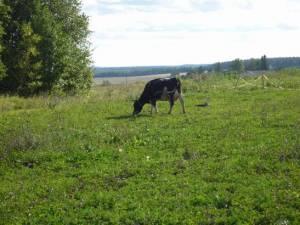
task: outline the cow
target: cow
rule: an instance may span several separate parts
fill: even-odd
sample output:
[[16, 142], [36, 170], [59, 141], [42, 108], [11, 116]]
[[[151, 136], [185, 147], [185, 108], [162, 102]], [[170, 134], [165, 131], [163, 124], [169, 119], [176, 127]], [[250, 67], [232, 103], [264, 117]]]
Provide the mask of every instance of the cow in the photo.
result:
[[182, 107], [182, 112], [185, 113], [184, 101], [182, 96], [181, 83], [179, 79], [175, 78], [163, 78], [159, 79], [155, 79], [148, 82], [145, 86], [144, 90], [141, 95], [139, 99], [134, 102], [134, 108], [133, 115], [135, 115], [139, 114], [142, 110], [143, 106], [148, 103], [151, 104], [151, 113], [152, 115], [153, 107], [157, 113], [158, 112], [156, 102], [159, 101], [169, 101], [170, 105], [170, 108], [168, 113], [170, 114], [172, 113], [172, 109], [176, 100], [179, 99]]

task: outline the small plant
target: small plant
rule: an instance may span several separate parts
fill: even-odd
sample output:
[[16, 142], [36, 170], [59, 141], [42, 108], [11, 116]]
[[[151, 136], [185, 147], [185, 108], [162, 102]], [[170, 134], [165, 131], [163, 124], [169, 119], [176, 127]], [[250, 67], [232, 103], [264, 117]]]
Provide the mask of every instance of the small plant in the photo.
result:
[[61, 98], [57, 96], [52, 96], [50, 97], [49, 97], [47, 101], [47, 105], [49, 109], [55, 109], [61, 101]]
[[5, 136], [4, 148], [4, 152], [2, 152], [6, 155], [8, 155], [14, 151], [26, 151], [35, 150], [39, 148], [41, 146], [42, 142], [40, 136], [34, 134], [32, 128], [31, 128], [26, 124], [22, 125], [19, 129], [15, 130], [16, 129], [9, 130], [7, 134]]

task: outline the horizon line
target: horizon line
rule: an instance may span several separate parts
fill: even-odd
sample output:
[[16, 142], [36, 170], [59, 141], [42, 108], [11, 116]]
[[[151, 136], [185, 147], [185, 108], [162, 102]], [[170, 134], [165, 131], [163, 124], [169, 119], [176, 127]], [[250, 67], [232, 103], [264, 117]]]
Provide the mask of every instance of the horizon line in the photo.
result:
[[[104, 66], [92, 65], [92, 68], [124, 68], [141, 67], [174, 67], [179, 66], [177, 67], [186, 66], [205, 66], [212, 65], [216, 63], [225, 63], [233, 61], [236, 59], [241, 59], [239, 60], [245, 61], [253, 59], [260, 59], [260, 57], [242, 58], [237, 57], [231, 60], [221, 61], [217, 61], [210, 63], [192, 63], [174, 64], [160, 64], [153, 65], [155, 64], [147, 65], [135, 65], [117, 66]], [[268, 60], [269, 59], [288, 58], [300, 58], [300, 56], [283, 56], [269, 57], [266, 55]], [[261, 58], [263, 56], [262, 54]]]

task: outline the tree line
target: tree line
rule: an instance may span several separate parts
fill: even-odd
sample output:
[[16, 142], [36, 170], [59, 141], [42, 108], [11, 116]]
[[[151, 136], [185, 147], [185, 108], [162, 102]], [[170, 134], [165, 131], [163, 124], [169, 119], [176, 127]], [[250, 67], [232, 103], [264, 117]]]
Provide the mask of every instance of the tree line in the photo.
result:
[[57, 91], [67, 93], [75, 94], [90, 88], [93, 76], [90, 66], [91, 62], [90, 57], [90, 48], [88, 40], [89, 31], [88, 28], [88, 17], [81, 12], [81, 0], [0, 0], [0, 93], [15, 93], [26, 96], [46, 92]]
[[300, 57], [287, 57], [269, 58], [268, 59], [266, 55], [264, 55], [260, 58], [253, 58], [245, 60], [242, 60], [238, 58], [232, 61], [226, 62], [219, 62], [209, 66], [200, 68], [200, 70], [205, 71], [203, 70], [213, 71], [217, 72], [232, 71], [240, 73], [246, 71], [277, 70], [291, 67], [295, 67], [299, 68], [300, 66]]
[[97, 67], [94, 69], [94, 73], [96, 77], [115, 77], [134, 76], [152, 75], [165, 74], [175, 74], [187, 72], [191, 71], [199, 66], [197, 65], [183, 65], [181, 66], [149, 66], [127, 67]]
[[220, 63], [220, 62], [213, 64], [211, 68], [208, 68], [211, 70], [215, 72], [233, 71], [234, 72], [241, 73], [245, 71], [249, 71], [268, 70], [269, 68], [268, 60], [265, 54], [260, 59], [256, 59], [252, 58], [248, 60], [242, 60], [238, 58], [230, 62]]
[[169, 74], [189, 73], [189, 74], [193, 73], [214, 72], [235, 72], [240, 73], [246, 71], [274, 70], [276, 70], [291, 67], [300, 67], [300, 57], [289, 57], [273, 58], [269, 58], [264, 54], [261, 58], [253, 58], [244, 60], [240, 59], [236, 59], [231, 61], [214, 63], [215, 64], [198, 64], [174, 66], [151, 66], [129, 67], [97, 67], [93, 70], [96, 77], [117, 77], [134, 76], [153, 75], [171, 73]]

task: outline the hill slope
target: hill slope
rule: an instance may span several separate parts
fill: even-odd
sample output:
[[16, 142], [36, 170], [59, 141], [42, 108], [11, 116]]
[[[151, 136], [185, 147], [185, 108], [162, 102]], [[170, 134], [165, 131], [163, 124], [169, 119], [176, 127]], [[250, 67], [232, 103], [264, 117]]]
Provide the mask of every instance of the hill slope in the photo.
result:
[[[207, 70], [214, 70], [214, 64], [199, 64], [197, 65], [190, 65], [168, 66], [156, 66], [134, 67], [96, 67], [94, 70], [95, 77], [116, 77], [133, 76], [154, 75], [158, 74], [175, 73], [190, 72], [198, 69], [200, 66]], [[275, 70], [280, 69], [292, 67], [296, 67], [300, 68], [300, 57], [283, 57], [279, 58], [269, 58], [268, 63], [271, 69]], [[227, 61], [229, 62], [224, 62], [220, 63], [220, 68], [223, 70], [230, 70], [231, 61]], [[250, 64], [251, 60], [250, 59], [246, 60], [243, 60], [244, 64], [246, 65]]]

